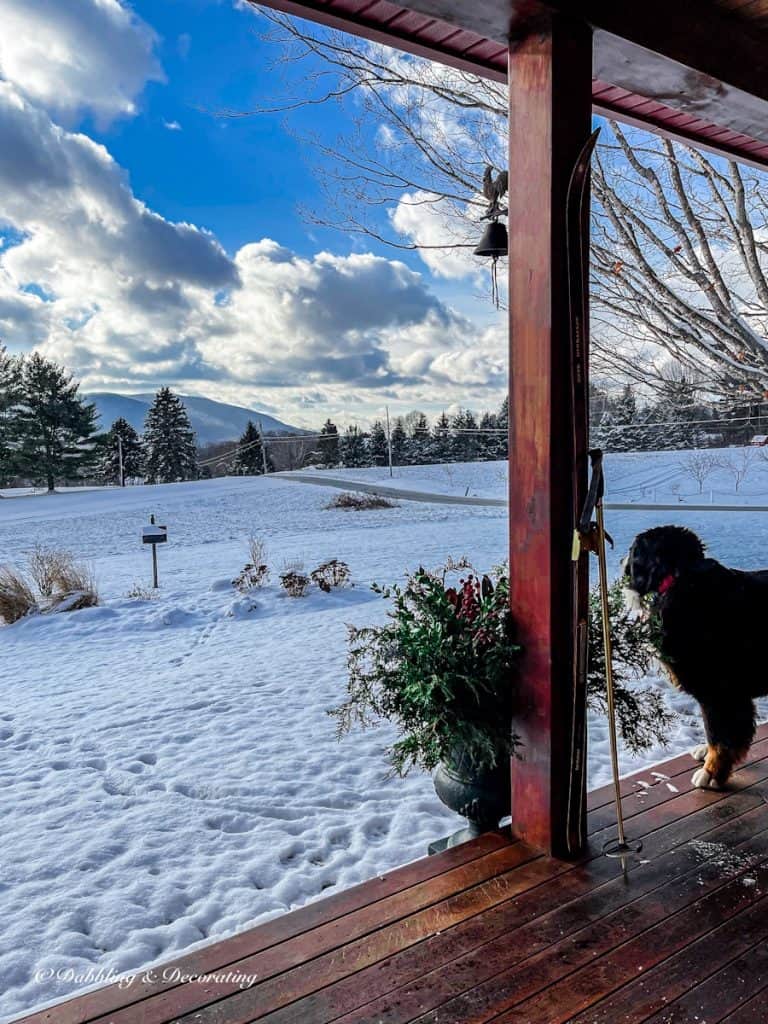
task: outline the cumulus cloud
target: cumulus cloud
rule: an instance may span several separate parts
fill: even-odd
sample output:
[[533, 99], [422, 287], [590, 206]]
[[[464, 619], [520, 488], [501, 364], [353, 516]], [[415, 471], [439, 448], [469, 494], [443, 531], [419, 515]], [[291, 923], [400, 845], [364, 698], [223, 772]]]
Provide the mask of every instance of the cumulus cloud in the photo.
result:
[[445, 204], [436, 204], [430, 193], [418, 192], [403, 194], [390, 214], [391, 221], [397, 232], [412, 242], [423, 247], [419, 251], [419, 255], [428, 268], [437, 276], [449, 279], [461, 279], [478, 275], [480, 268], [477, 258], [471, 255], [485, 224], [475, 227], [460, 211], [452, 209]]
[[[44, 0], [0, 2], [0, 207], [0, 338], [16, 351], [38, 350], [70, 367], [88, 390], [144, 391], [165, 383], [238, 403], [269, 407], [293, 422], [316, 423], [318, 410], [348, 420], [379, 413], [385, 401], [424, 405], [490, 404], [487, 387], [503, 386], [503, 339], [492, 329], [480, 329], [433, 294], [424, 278], [402, 262], [367, 253], [298, 255], [268, 238], [245, 245], [231, 258], [213, 236], [192, 224], [169, 222], [135, 197], [126, 174], [104, 146], [53, 119], [86, 106], [102, 117], [131, 112], [144, 80], [160, 74], [152, 56], [153, 33], [116, 0], [83, 0], [58, 7]], [[460, 276], [460, 266], [441, 261], [443, 276]]]
[[134, 113], [136, 98], [148, 80], [163, 80], [162, 71], [153, 52], [156, 40], [154, 31], [128, 8], [117, 0], [0, 0], [0, 74], [19, 88], [28, 98], [52, 111], [67, 115], [86, 109], [102, 121]]

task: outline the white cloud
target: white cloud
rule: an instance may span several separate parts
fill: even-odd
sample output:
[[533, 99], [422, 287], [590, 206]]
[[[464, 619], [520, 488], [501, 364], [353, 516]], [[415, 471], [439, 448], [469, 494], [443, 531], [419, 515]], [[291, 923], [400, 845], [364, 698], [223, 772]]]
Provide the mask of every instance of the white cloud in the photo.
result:
[[[0, 65], [7, 80], [0, 81], [0, 236], [0, 295], [0, 338], [18, 352], [35, 348], [70, 367], [88, 390], [145, 391], [162, 383], [240, 403], [270, 407], [286, 419], [311, 424], [329, 413], [345, 422], [380, 414], [385, 403], [440, 408], [461, 404], [492, 405], [487, 389], [503, 387], [504, 342], [499, 331], [480, 329], [432, 293], [422, 277], [400, 261], [367, 254], [299, 256], [267, 238], [245, 245], [231, 258], [212, 235], [191, 224], [169, 222], [133, 196], [127, 176], [103, 145], [54, 123], [51, 117], [87, 105], [103, 117], [129, 112], [145, 79], [155, 73], [152, 33], [114, 0], [80, 0], [76, 13], [83, 21], [81, 61], [69, 65], [76, 39], [74, 3], [63, 11], [39, 0], [28, 5], [0, 0]], [[105, 54], [92, 57], [93, 31], [105, 19], [113, 21], [113, 34], [105, 34]], [[35, 18], [42, 21], [51, 16], [34, 43], [7, 40], [8, 31], [34, 37]], [[445, 277], [462, 277], [462, 265], [447, 256], [440, 265]], [[126, 48], [115, 68], [107, 69], [110, 48], [120, 40]], [[48, 64], [38, 50], [43, 44], [53, 55]], [[177, 122], [165, 122], [167, 130], [178, 130]]]
[[182, 128], [179, 122], [175, 120], [171, 121], [164, 120], [163, 124], [166, 129], [170, 131], [181, 131]]
[[156, 33], [128, 7], [115, 0], [0, 0], [0, 74], [19, 88], [27, 97], [53, 111], [66, 116], [86, 108], [102, 121], [134, 113], [136, 98], [148, 80], [163, 80], [163, 75], [154, 53]]
[[443, 278], [460, 279], [476, 276], [481, 269], [477, 259], [472, 252], [482, 233], [484, 223], [474, 226], [460, 211], [451, 209], [445, 202], [437, 204], [429, 193], [418, 192], [406, 193], [400, 198], [396, 207], [390, 211], [390, 217], [396, 230], [411, 242], [424, 247], [419, 250], [420, 257], [433, 273]]

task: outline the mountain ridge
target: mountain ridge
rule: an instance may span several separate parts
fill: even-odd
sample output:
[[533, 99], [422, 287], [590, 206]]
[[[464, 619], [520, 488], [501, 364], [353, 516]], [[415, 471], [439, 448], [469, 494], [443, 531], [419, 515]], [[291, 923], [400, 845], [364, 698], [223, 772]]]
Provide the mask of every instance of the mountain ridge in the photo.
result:
[[[205, 398], [178, 394], [178, 396], [186, 406], [192, 426], [196, 433], [198, 444], [235, 440], [241, 436], [249, 419], [262, 426], [265, 433], [285, 432], [302, 433], [301, 429], [285, 423], [266, 413]], [[136, 394], [124, 395], [108, 392], [93, 392], [83, 396], [88, 402], [92, 402], [96, 407], [99, 429], [107, 431], [116, 418], [124, 417], [140, 434], [143, 430], [145, 417], [150, 404], [154, 399], [154, 394]]]

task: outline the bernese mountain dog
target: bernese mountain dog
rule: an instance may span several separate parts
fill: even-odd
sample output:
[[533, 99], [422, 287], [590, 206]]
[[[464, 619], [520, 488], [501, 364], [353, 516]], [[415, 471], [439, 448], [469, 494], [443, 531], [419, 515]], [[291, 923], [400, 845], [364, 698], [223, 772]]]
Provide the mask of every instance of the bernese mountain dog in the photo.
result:
[[700, 703], [708, 743], [691, 751], [694, 758], [704, 764], [692, 775], [693, 786], [719, 788], [726, 784], [735, 765], [745, 759], [755, 734], [755, 697], [768, 695], [764, 629], [768, 630], [768, 570], [744, 571], [729, 568], [706, 556], [704, 545], [697, 535], [685, 528], [671, 525], [651, 529], [636, 536], [624, 564], [628, 589], [638, 595], [649, 608], [651, 633], [661, 661], [674, 683]]

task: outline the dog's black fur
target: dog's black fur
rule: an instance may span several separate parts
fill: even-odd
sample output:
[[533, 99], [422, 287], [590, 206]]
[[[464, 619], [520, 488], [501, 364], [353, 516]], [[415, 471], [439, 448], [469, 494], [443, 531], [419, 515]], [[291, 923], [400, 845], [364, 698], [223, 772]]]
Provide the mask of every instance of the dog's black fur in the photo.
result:
[[706, 556], [704, 545], [693, 532], [678, 526], [662, 526], [639, 534], [632, 544], [626, 564], [628, 587], [642, 597], [652, 595], [652, 624], [660, 658], [679, 687], [694, 697], [701, 705], [708, 744], [703, 770], [693, 776], [695, 786], [724, 786], [735, 765], [745, 758], [755, 734], [755, 697], [768, 695], [768, 672], [766, 668], [766, 636], [763, 631], [768, 629], [768, 570], [742, 571], [729, 568]]

